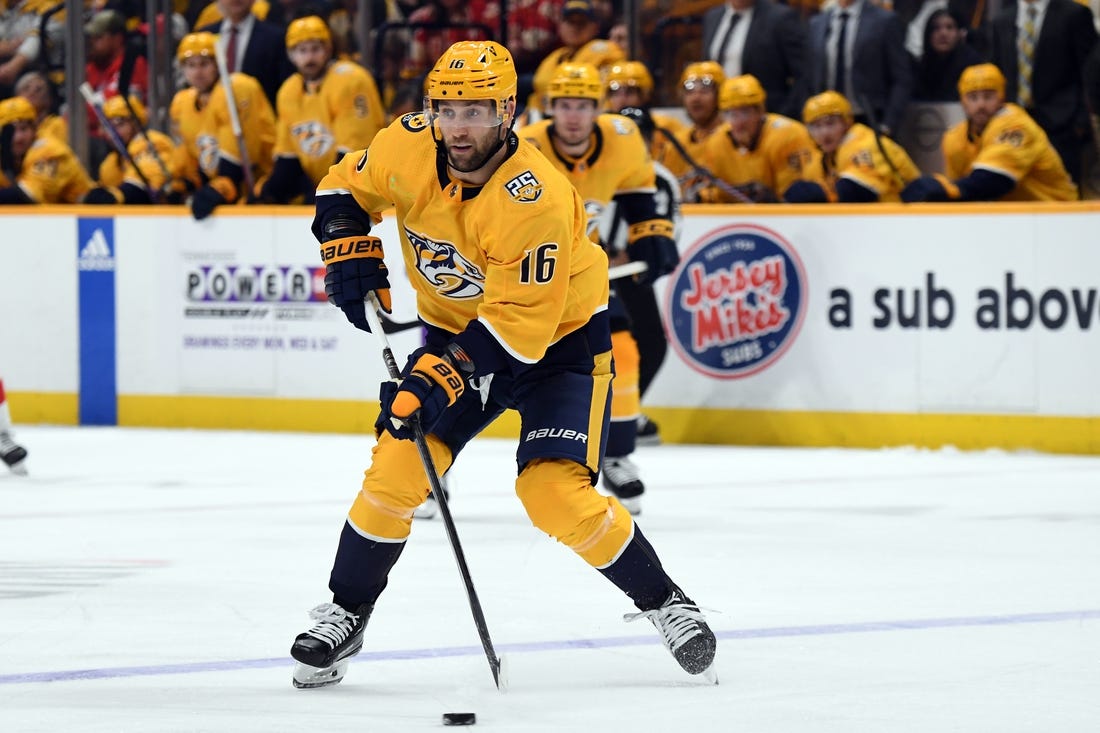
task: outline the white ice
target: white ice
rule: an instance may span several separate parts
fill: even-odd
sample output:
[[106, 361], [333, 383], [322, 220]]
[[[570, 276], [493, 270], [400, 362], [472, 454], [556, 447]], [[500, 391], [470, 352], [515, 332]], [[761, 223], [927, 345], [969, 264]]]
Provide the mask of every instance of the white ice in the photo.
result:
[[513, 445], [507, 441], [475, 441], [454, 469], [453, 511], [494, 641], [509, 661], [510, 690], [494, 690], [441, 522], [420, 520], [367, 629], [365, 648], [340, 686], [309, 692], [291, 688], [288, 650], [294, 635], [308, 627], [307, 609], [329, 599], [326, 584], [337, 536], [369, 456], [370, 438], [353, 436], [21, 426], [16, 436], [31, 451], [26, 479], [0, 471], [0, 731], [438, 731], [443, 712], [476, 712], [477, 730], [630, 732], [665, 731], [1088, 732], [1100, 731], [1100, 458], [1017, 453], [898, 450], [869, 451], [670, 446], [640, 449], [637, 458], [649, 486], [640, 522], [673, 577], [706, 609], [719, 638], [718, 687], [682, 673], [646, 621], [625, 625], [620, 617], [634, 609], [616, 589], [567, 550], [532, 528], [513, 492]]

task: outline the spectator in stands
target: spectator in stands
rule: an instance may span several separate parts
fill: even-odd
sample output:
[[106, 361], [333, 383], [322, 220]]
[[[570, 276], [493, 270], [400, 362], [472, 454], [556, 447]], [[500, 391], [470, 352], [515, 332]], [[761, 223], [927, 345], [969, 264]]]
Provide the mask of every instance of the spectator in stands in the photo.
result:
[[249, 180], [256, 182], [271, 171], [275, 134], [274, 113], [259, 84], [254, 78], [242, 73], [234, 73], [230, 77], [242, 130], [243, 151], [232, 129], [226, 94], [214, 58], [217, 39], [212, 33], [202, 32], [187, 35], [178, 46], [177, 57], [189, 86], [176, 94], [171, 103], [170, 117], [177, 148], [178, 163], [173, 168], [193, 193], [192, 212], [199, 219], [209, 216], [216, 206], [250, 196]]
[[259, 192], [259, 200], [264, 203], [288, 203], [296, 199], [311, 203], [317, 185], [331, 167], [347, 153], [366, 149], [385, 122], [385, 113], [374, 80], [365, 69], [349, 61], [332, 61], [331, 33], [321, 17], [311, 16], [293, 21], [287, 29], [286, 43], [291, 59], [298, 71], [283, 84], [278, 94], [277, 125], [274, 168]]
[[562, 0], [506, 0], [508, 4], [507, 20], [508, 42], [509, 49], [512, 53], [520, 81], [519, 99], [524, 99], [530, 93], [531, 85], [530, 79], [540, 62], [551, 52], [558, 47], [559, 39], [558, 24]]
[[687, 64], [681, 76], [680, 85], [682, 105], [691, 123], [681, 128], [674, 136], [676, 140], [691, 159], [687, 160], [674, 145], [669, 145], [661, 151], [657, 160], [680, 180], [683, 202], [698, 202], [700, 187], [706, 183], [691, 172], [696, 164], [708, 167], [708, 162], [704, 157], [705, 140], [720, 127], [722, 122], [719, 110], [719, 90], [726, 77], [720, 65], [714, 60]]
[[806, 30], [797, 12], [790, 7], [768, 0], [728, 0], [710, 10], [703, 16], [703, 57], [721, 64], [727, 78], [748, 74], [758, 79], [766, 94], [768, 111], [797, 119], [804, 94], [800, 84], [805, 62]]
[[928, 17], [923, 36], [922, 47], [925, 51], [915, 62], [915, 82], [913, 96], [914, 100], [934, 102], [954, 102], [958, 100], [957, 83], [963, 69], [983, 62], [980, 53], [966, 42], [967, 30], [961, 18], [945, 8], [934, 10]]
[[[4, 3], [0, 11], [0, 99], [11, 96], [13, 86], [20, 75], [37, 63], [44, 50], [40, 33], [43, 15], [50, 5], [32, 0], [16, 0]], [[47, 34], [46, 43], [47, 49], [61, 42], [64, 28], [54, 13], [46, 27]], [[59, 59], [59, 53], [46, 53], [49, 57]]]
[[[123, 15], [113, 10], [97, 12], [83, 28], [87, 37], [87, 62], [85, 68], [85, 79], [95, 92], [107, 99], [120, 94], [119, 83], [126, 54], [126, 21]], [[92, 109], [87, 107], [90, 164], [95, 168], [111, 150], [106, 135], [99, 127], [99, 122]], [[148, 73], [146, 61], [142, 56], [135, 56], [127, 94], [144, 99], [148, 90]]]
[[592, 0], [567, 0], [562, 7], [561, 21], [558, 25], [559, 39], [563, 45], [546, 56], [535, 71], [533, 82], [533, 93], [528, 102], [528, 117], [533, 119], [532, 112], [544, 114], [544, 96], [558, 66], [564, 63], [587, 64], [596, 68], [604, 75], [613, 63], [625, 60], [625, 52], [619, 46], [598, 37], [600, 26]]
[[709, 163], [709, 169], [721, 183], [709, 184], [701, 193], [702, 201], [716, 203], [743, 202], [777, 203], [790, 184], [801, 178], [814, 155], [814, 145], [806, 128], [798, 121], [766, 111], [766, 94], [759, 81], [750, 74], [725, 79], [720, 89], [719, 106], [726, 123], [704, 143], [703, 156]]
[[[441, 29], [417, 28], [413, 30], [405, 72], [407, 78], [423, 75], [432, 67], [437, 59], [454, 43], [464, 40], [489, 40], [492, 30], [499, 27], [499, 3], [494, 0], [429, 0], [409, 16], [409, 23], [431, 23], [454, 26]], [[485, 25], [490, 31], [474, 27], [472, 25]]]
[[77, 203], [92, 186], [92, 182], [82, 165], [68, 145], [51, 137], [36, 137], [37, 112], [30, 102], [19, 96], [0, 101], [0, 204], [20, 204]]
[[806, 78], [810, 95], [831, 89], [845, 96], [852, 105], [856, 120], [868, 124], [887, 136], [897, 130], [911, 95], [913, 79], [912, 61], [904, 47], [904, 31], [900, 19], [892, 12], [864, 0], [837, 0], [836, 5], [810, 19]]
[[1043, 129], [1018, 105], [1005, 102], [1005, 77], [995, 65], [987, 63], [969, 67], [960, 77], [958, 88], [967, 119], [948, 130], [942, 141], [946, 173], [920, 177], [906, 186], [901, 195], [902, 201], [1074, 200], [1078, 195], [1077, 189]]
[[286, 53], [283, 30], [277, 25], [258, 19], [252, 11], [255, 0], [217, 0], [224, 17], [220, 22], [200, 27], [199, 32], [211, 32], [219, 35], [219, 41], [226, 52], [226, 66], [230, 74], [238, 72], [246, 74], [258, 80], [271, 105], [275, 105], [278, 89], [293, 71]]
[[52, 86], [42, 72], [32, 71], [24, 74], [17, 83], [15, 89], [16, 93], [29, 101], [38, 113], [37, 124], [37, 135], [52, 137], [68, 144], [68, 125], [64, 118], [55, 113], [55, 101]]
[[850, 103], [839, 93], [828, 91], [810, 98], [804, 106], [803, 119], [820, 153], [807, 171], [812, 179], [795, 182], [785, 191], [784, 200], [793, 203], [823, 203], [827, 201], [846, 203], [899, 202], [902, 188], [922, 175], [920, 170], [901, 146], [868, 127], [854, 121]]
[[148, 120], [145, 106], [135, 97], [129, 98], [129, 106], [121, 95], [108, 100], [103, 106], [104, 115], [113, 127], [126, 149], [126, 157], [116, 149], [100, 163], [97, 185], [85, 195], [84, 204], [151, 204], [170, 193], [174, 175], [170, 167], [178, 162], [171, 138], [158, 131], [145, 129]]
[[1017, 103], [1043, 128], [1074, 181], [1080, 181], [1083, 148], [1090, 132], [1082, 75], [1086, 60], [1098, 38], [1089, 9], [1071, 0], [1021, 0], [1003, 8], [992, 21], [992, 60], [1006, 77], [1006, 99]]

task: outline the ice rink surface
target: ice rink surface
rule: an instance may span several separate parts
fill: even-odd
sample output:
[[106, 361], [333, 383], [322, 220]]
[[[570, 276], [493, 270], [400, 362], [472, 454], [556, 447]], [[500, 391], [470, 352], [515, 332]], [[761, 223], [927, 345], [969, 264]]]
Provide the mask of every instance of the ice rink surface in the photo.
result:
[[669, 446], [641, 449], [636, 457], [649, 487], [640, 523], [675, 579], [709, 614], [719, 640], [717, 687], [682, 673], [647, 622], [622, 623], [633, 607], [593, 569], [531, 527], [513, 491], [513, 445], [506, 441], [475, 441], [454, 468], [453, 511], [495, 643], [509, 663], [510, 690], [495, 691], [440, 520], [419, 521], [367, 628], [364, 650], [339, 686], [305, 692], [290, 687], [289, 643], [309, 626], [308, 609], [328, 599], [326, 582], [338, 534], [368, 458], [371, 438], [350, 436], [23, 426], [16, 436], [31, 452], [26, 479], [0, 471], [0, 731], [438, 731], [443, 712], [477, 712], [477, 731], [718, 731], [1093, 733], [1100, 730], [1100, 459], [1051, 455], [902, 450], [865, 451]]

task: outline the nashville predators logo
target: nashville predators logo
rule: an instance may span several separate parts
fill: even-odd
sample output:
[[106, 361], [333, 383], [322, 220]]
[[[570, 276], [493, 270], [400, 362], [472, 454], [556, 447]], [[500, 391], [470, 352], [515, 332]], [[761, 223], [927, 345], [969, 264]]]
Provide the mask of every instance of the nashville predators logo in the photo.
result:
[[460, 254], [451, 242], [438, 242], [405, 228], [405, 233], [416, 255], [416, 269], [437, 291], [440, 295], [457, 299], [467, 299], [480, 297], [484, 291], [485, 275], [478, 267]]
[[196, 139], [196, 146], [198, 150], [198, 157], [200, 168], [210, 176], [217, 171], [219, 151], [217, 140], [214, 136], [207, 134], [200, 134]]
[[305, 121], [291, 126], [291, 134], [296, 141], [299, 149], [304, 156], [315, 159], [331, 157], [331, 151], [334, 145], [334, 136], [326, 126], [316, 121]]
[[506, 190], [512, 198], [514, 200], [519, 203], [532, 203], [536, 201], [541, 197], [543, 190], [543, 186], [537, 179], [529, 169], [508, 181], [505, 185]]
[[425, 129], [428, 125], [422, 113], [409, 113], [400, 118], [401, 125], [410, 132], [416, 132]]
[[585, 200], [585, 210], [588, 218], [587, 233], [590, 235], [597, 229], [605, 209], [604, 203], [594, 200]]

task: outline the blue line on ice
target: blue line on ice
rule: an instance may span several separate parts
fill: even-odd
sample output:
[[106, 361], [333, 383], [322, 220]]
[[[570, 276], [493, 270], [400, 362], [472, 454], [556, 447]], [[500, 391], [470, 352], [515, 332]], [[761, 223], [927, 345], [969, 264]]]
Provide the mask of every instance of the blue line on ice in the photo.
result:
[[[840, 634], [1028, 624], [1094, 620], [1100, 619], [1100, 609], [1088, 610], [985, 616], [936, 618], [780, 627], [718, 631], [715, 635], [720, 639], [751, 639], [833, 635]], [[42, 672], [0, 675], [0, 685], [200, 673], [289, 666], [292, 662], [289, 657], [253, 659]], [[658, 636], [649, 634], [644, 636], [611, 637], [599, 639], [580, 639], [504, 644], [497, 646], [498, 653], [504, 654], [651, 645], [660, 643]], [[406, 660], [445, 657], [477, 656], [484, 653], [480, 645], [470, 646], [362, 652], [356, 658], [356, 662]]]

